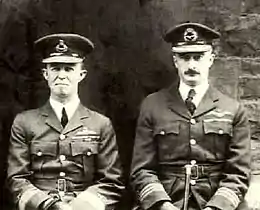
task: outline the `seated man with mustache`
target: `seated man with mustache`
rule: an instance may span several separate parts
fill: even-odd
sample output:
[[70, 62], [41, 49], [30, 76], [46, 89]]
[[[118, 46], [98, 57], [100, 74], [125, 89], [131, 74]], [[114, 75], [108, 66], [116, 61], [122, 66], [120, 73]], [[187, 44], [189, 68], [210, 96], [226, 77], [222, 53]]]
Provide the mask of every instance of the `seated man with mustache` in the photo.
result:
[[220, 34], [214, 30], [204, 25], [196, 23], [184, 23], [170, 29], [165, 36], [165, 41], [171, 43], [174, 63], [177, 69], [180, 80], [178, 84], [159, 91], [150, 95], [143, 101], [137, 126], [131, 173], [131, 182], [138, 199], [137, 209], [150, 210], [223, 210], [247, 209], [246, 204], [242, 202], [249, 186], [250, 168], [250, 146], [249, 123], [243, 106], [235, 100], [221, 93], [209, 84], [209, 70], [215, 58], [212, 43], [213, 39], [219, 38]]

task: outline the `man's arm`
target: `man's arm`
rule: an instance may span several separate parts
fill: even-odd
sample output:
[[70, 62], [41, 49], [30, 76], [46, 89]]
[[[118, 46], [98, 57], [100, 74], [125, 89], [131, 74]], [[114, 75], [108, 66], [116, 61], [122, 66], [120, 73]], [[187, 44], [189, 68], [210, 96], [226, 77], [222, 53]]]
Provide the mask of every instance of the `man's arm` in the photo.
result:
[[245, 110], [240, 104], [234, 117], [233, 128], [233, 135], [231, 138], [229, 145], [226, 162], [223, 174], [224, 178], [220, 181], [218, 189], [214, 195], [209, 201], [206, 206], [209, 207], [214, 207], [218, 209], [225, 210], [232, 210], [236, 209], [239, 204], [243, 199], [248, 188], [249, 183], [250, 171], [250, 163], [251, 159], [250, 152], [250, 132], [249, 123], [246, 115]]
[[153, 207], [165, 209], [178, 209], [171, 204], [171, 200], [157, 176], [156, 168], [158, 166], [156, 150], [156, 145], [153, 138], [153, 130], [152, 125], [151, 114], [149, 108], [149, 103], [146, 99], [142, 104], [137, 126], [136, 131], [136, 135], [135, 139], [133, 156], [131, 170], [131, 181], [133, 188], [137, 195], [139, 201], [143, 209], [148, 209]]
[[12, 126], [8, 159], [8, 170], [7, 181], [11, 191], [14, 197], [15, 203], [19, 208], [19, 210], [38, 209], [41, 204], [45, 201], [52, 198], [42, 191], [37, 188], [29, 181], [32, 173], [30, 170], [30, 164], [29, 137], [25, 127], [27, 122], [23, 114], [18, 114], [15, 119]]
[[101, 140], [99, 150], [96, 158], [95, 169], [96, 173], [94, 178], [95, 183], [77, 196], [72, 202], [73, 209], [85, 209], [94, 210], [113, 209], [119, 201], [124, 188], [122, 177], [122, 170], [118, 152], [115, 133], [111, 123], [109, 119], [104, 118], [104, 122], [102, 127], [101, 136]]

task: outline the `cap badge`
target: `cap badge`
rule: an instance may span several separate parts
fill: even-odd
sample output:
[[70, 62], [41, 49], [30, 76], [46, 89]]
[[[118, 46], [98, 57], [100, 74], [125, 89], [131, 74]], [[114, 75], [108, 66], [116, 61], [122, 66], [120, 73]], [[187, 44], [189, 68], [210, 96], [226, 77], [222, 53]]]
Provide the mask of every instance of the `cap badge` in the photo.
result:
[[184, 40], [187, 42], [195, 42], [198, 38], [198, 33], [192, 28], [187, 28], [184, 33]]
[[59, 40], [59, 44], [56, 45], [56, 51], [62, 53], [67, 52], [68, 51], [68, 47], [64, 42], [64, 40]]

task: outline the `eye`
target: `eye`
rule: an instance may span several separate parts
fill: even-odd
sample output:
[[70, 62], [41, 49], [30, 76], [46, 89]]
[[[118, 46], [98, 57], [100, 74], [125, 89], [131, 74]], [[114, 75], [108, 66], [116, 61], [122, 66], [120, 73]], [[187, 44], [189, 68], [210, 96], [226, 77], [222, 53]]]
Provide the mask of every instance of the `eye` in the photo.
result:
[[203, 56], [203, 54], [196, 54], [198, 55], [194, 55], [193, 58], [193, 59], [197, 61], [201, 59]]
[[183, 53], [185, 54], [179, 54], [179, 57], [184, 60], [187, 61], [189, 61], [191, 59], [191, 55], [189, 54]]
[[69, 72], [74, 71], [74, 68], [67, 66], [63, 69], [67, 72]]
[[52, 66], [51, 71], [56, 72], [60, 71], [60, 67], [53, 67]]

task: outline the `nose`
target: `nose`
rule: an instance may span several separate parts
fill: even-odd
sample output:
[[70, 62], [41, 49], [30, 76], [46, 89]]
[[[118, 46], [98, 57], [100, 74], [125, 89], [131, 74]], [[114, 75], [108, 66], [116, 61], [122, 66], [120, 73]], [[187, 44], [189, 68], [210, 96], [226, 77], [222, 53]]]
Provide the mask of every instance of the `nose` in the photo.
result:
[[197, 64], [196, 59], [195, 61], [193, 57], [192, 56], [188, 62], [188, 67], [193, 70], [197, 69], [196, 68], [196, 62]]
[[58, 75], [58, 77], [62, 79], [66, 77], [66, 72], [64, 67], [60, 68]]

